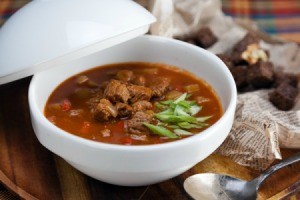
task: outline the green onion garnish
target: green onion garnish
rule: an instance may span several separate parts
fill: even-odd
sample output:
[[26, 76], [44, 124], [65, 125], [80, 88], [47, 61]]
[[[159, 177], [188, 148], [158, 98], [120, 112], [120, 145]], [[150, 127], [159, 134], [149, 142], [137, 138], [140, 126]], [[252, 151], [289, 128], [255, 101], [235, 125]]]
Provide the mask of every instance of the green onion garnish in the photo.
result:
[[176, 100], [172, 103], [177, 104], [180, 102], [185, 100], [187, 96], [187, 93], [185, 93], [183, 94], [176, 99]]
[[178, 138], [178, 136], [169, 130], [161, 126], [158, 126], [147, 123], [143, 123], [146, 127], [150, 129], [152, 132], [161, 136], [164, 136], [170, 138]]
[[[158, 125], [154, 125], [146, 123], [143, 124], [154, 133], [163, 136], [170, 138], [178, 138], [178, 136], [191, 135], [192, 133], [186, 130], [197, 128], [202, 128], [208, 125], [205, 121], [213, 116], [193, 117], [202, 110], [202, 106], [199, 106], [195, 101], [185, 100], [191, 96], [185, 93], [174, 100], [161, 101], [161, 102], [155, 104], [158, 109], [163, 110], [155, 115], [154, 116], [159, 120]], [[165, 127], [174, 129], [173, 132], [166, 128]]]
[[184, 135], [184, 136], [193, 135], [193, 133], [180, 129], [174, 129], [174, 133], [176, 133], [176, 134], [181, 136]]
[[181, 122], [177, 124], [179, 125], [177, 126], [179, 126], [184, 129], [201, 128], [205, 127], [204, 126], [199, 124], [194, 124], [187, 122]]
[[199, 122], [204, 122], [212, 117], [213, 116], [205, 116], [203, 117], [198, 117], [197, 120]]

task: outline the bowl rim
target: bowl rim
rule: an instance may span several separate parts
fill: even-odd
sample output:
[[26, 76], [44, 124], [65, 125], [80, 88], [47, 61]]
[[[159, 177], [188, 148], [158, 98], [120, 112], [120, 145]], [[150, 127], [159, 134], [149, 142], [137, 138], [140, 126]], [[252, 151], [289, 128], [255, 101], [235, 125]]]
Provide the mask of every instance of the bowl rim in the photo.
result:
[[31, 120], [35, 120], [39, 124], [43, 124], [44, 127], [50, 130], [54, 133], [59, 135], [70, 141], [86, 146], [98, 149], [102, 149], [120, 151], [153, 151], [166, 149], [171, 148], [178, 148], [185, 145], [190, 143], [192, 141], [204, 139], [215, 132], [212, 130], [216, 129], [224, 123], [226, 123], [226, 119], [233, 115], [235, 110], [237, 99], [237, 91], [235, 83], [231, 73], [228, 68], [217, 56], [210, 52], [206, 50], [191, 44], [181, 41], [175, 39], [158, 36], [148, 35], [144, 35], [142, 36], [138, 36], [150, 42], [158, 42], [162, 43], [169, 42], [182, 46], [184, 48], [190, 48], [194, 51], [198, 51], [198, 52], [203, 54], [210, 59], [214, 60], [226, 76], [228, 80], [229, 86], [231, 90], [230, 97], [230, 101], [228, 106], [225, 111], [223, 107], [223, 113], [220, 118], [212, 125], [198, 134], [182, 139], [170, 142], [158, 144], [142, 145], [126, 145], [105, 143], [97, 141], [94, 141], [77, 136], [66, 131], [56, 126], [49, 121], [47, 119], [44, 115], [43, 111], [38, 108], [37, 100], [35, 99], [36, 93], [35, 93], [38, 83], [38, 79], [39, 73], [35, 74], [32, 79], [29, 86], [28, 98], [30, 110], [33, 116]]

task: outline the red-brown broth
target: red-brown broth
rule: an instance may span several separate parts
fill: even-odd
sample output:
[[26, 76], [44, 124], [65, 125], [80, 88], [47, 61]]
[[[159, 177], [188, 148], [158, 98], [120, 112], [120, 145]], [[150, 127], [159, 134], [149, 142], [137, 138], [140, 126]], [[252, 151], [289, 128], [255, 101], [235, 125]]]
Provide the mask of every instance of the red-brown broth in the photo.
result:
[[[209, 99], [209, 101], [199, 104], [204, 107], [196, 116], [204, 116], [213, 115], [207, 122], [210, 125], [201, 129], [192, 130], [192, 132], [197, 132], [197, 134], [216, 122], [222, 116], [222, 107], [218, 98], [214, 91], [207, 83], [188, 72], [175, 67], [172, 67], [164, 64], [150, 63], [119, 63], [117, 64], [112, 64], [99, 67], [83, 72], [66, 80], [57, 87], [50, 96], [45, 107], [44, 114], [53, 124], [66, 131], [77, 136], [91, 140], [107, 143], [129, 145], [143, 145], [163, 143], [177, 140], [179, 139], [170, 139], [153, 134], [149, 134], [146, 141], [136, 140], [132, 138], [130, 134], [126, 133], [124, 129], [124, 120], [121, 119], [108, 122], [97, 122], [89, 111], [90, 110], [88, 104], [86, 103], [87, 99], [81, 99], [74, 95], [74, 91], [80, 87], [76, 82], [79, 75], [85, 75], [89, 77], [89, 79], [100, 85], [102, 83], [113, 78], [113, 76], [117, 71], [127, 69], [132, 71], [136, 74], [145, 76], [147, 81], [154, 79], [159, 76], [171, 78], [171, 88], [185, 93], [184, 86], [194, 84], [199, 84], [200, 90], [193, 93], [189, 100], [193, 100], [196, 96], [201, 96]], [[71, 110], [65, 111], [61, 109], [54, 109], [50, 106], [58, 103], [62, 105], [64, 101], [71, 103]], [[149, 69], [151, 68], [157, 68], [158, 70], [157, 74], [149, 74], [141, 69]], [[100, 131], [104, 129], [110, 129], [111, 133], [109, 137], [103, 137]], [[83, 111], [80, 116], [71, 116], [70, 113], [77, 109], [82, 109]], [[61, 108], [68, 107], [68, 104], [61, 106]], [[152, 103], [158, 100], [153, 100]], [[154, 105], [154, 111], [156, 111]], [[181, 139], [187, 136], [179, 138]]]

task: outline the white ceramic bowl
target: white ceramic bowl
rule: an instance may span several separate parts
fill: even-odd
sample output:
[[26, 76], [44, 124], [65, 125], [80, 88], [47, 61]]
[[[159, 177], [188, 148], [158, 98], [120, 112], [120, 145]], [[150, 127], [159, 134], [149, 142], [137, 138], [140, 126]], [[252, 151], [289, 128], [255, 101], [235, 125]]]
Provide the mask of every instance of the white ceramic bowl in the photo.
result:
[[[74, 61], [63, 66], [59, 66], [35, 75], [31, 82], [29, 92], [29, 100], [32, 122], [34, 130], [39, 141], [48, 149], [61, 157], [78, 170], [94, 178], [108, 183], [127, 186], [137, 186], [151, 184], [166, 180], [176, 176], [186, 171], [208, 156], [222, 144], [231, 129], [233, 122], [237, 96], [235, 84], [232, 75], [222, 61], [212, 54], [207, 51], [192, 45], [176, 40], [153, 36], [140, 36], [140, 37], [81, 59]], [[127, 62], [130, 61], [159, 62], [174, 65], [187, 70], [195, 74], [206, 81], [214, 88], [222, 103], [224, 112], [221, 118], [214, 124], [200, 134], [181, 140], [168, 143], [143, 146], [128, 146], [108, 144], [87, 140], [65, 132], [48, 121], [43, 114], [44, 107], [49, 96], [56, 87], [67, 78], [78, 73], [97, 66], [110, 63]]]

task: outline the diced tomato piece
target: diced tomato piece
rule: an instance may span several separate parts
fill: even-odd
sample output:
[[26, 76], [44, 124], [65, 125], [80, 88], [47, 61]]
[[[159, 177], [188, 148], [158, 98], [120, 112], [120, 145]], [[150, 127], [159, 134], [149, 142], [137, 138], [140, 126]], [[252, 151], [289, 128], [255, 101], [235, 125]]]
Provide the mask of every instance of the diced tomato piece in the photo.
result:
[[62, 110], [65, 111], [67, 111], [71, 109], [71, 102], [69, 100], [65, 99], [64, 99], [60, 105]]

